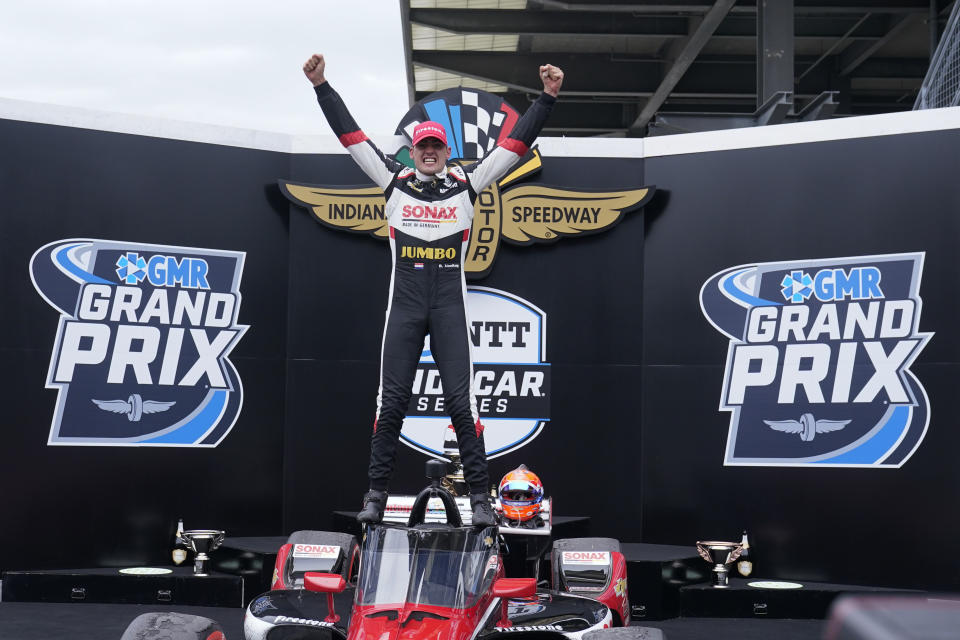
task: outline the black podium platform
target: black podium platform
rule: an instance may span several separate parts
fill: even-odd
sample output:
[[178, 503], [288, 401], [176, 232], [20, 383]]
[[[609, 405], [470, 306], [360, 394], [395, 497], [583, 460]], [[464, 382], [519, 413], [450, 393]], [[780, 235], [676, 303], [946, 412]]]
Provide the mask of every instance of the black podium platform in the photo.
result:
[[680, 616], [680, 587], [708, 580], [704, 563], [692, 546], [684, 546], [621, 542], [621, 549], [627, 563], [629, 598], [631, 605], [631, 618], [640, 624], [643, 620], [660, 620]]
[[194, 576], [192, 567], [171, 567], [171, 573], [160, 575], [122, 575], [118, 569], [100, 568], [66, 570], [8, 571], [3, 574], [3, 602], [53, 602], [66, 603], [74, 602], [134, 604], [184, 605], [219, 607], [242, 607], [244, 600], [244, 585], [241, 576], [213, 572], [206, 576]]
[[754, 617], [808, 619], [825, 619], [833, 601], [841, 595], [881, 595], [902, 594], [915, 596], [924, 592], [912, 590], [801, 581], [789, 581], [803, 584], [802, 588], [790, 589], [767, 589], [751, 587], [748, 583], [762, 581], [763, 577], [749, 579], [731, 578], [729, 588], [714, 588], [708, 583], [684, 586], [680, 590], [680, 615], [687, 617], [730, 618], [750, 618]]
[[279, 548], [287, 542], [288, 536], [262, 536], [258, 537], [227, 537], [219, 549], [211, 555], [211, 566], [216, 571], [240, 576], [244, 583], [244, 606], [259, 595], [269, 590], [272, 584], [273, 572]]

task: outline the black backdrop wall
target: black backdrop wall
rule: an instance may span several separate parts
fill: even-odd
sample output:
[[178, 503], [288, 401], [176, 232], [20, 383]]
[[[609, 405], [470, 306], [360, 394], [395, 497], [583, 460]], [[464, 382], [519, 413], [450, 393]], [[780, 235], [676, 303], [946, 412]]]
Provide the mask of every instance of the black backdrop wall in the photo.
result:
[[[941, 552], [960, 523], [951, 505], [960, 497], [960, 480], [951, 461], [959, 444], [952, 403], [958, 384], [957, 296], [960, 187], [948, 175], [960, 160], [958, 131], [933, 132], [646, 159], [646, 179], [671, 190], [662, 211], [649, 207], [644, 280], [644, 380], [642, 434], [643, 538], [653, 542], [675, 542], [700, 537], [733, 536], [744, 527], [755, 535], [759, 554], [758, 572], [800, 579], [958, 589], [958, 564]], [[728, 340], [705, 321], [698, 304], [698, 291], [710, 275], [742, 263], [926, 251], [920, 295], [924, 301], [919, 330], [936, 332], [912, 368], [930, 395], [931, 417], [926, 439], [901, 469], [859, 469], [723, 467], [729, 413], [719, 411]]]
[[[635, 425], [639, 416], [635, 401], [640, 388], [642, 342], [640, 333], [643, 220], [641, 212], [627, 213], [615, 228], [595, 235], [562, 239], [554, 244], [500, 247], [492, 273], [477, 284], [507, 291], [531, 302], [547, 313], [546, 361], [551, 364], [551, 418], [541, 435], [523, 448], [491, 460], [490, 471], [493, 480], [522, 463], [537, 471], [565, 513], [591, 514], [599, 531], [616, 527], [623, 508], [622, 496], [586, 481], [593, 474], [604, 484], [620, 484], [614, 478], [637, 463], [640, 437]], [[332, 508], [357, 508], [366, 484], [366, 461], [375, 409], [382, 327], [387, 298], [389, 255], [385, 242], [322, 227], [299, 208], [291, 214], [291, 257], [286, 467], [285, 488], [287, 524], [293, 529], [306, 527]], [[637, 188], [643, 185], [641, 161], [603, 158], [544, 158], [541, 173], [523, 184], [563, 185], [568, 188], [597, 190]], [[363, 173], [341, 157], [295, 157], [293, 180], [334, 185], [363, 183]], [[423, 455], [401, 446], [393, 490], [411, 494], [423, 485]], [[321, 474], [331, 474], [340, 489], [333, 497], [322, 490]], [[318, 452], [329, 452], [320, 463]]]
[[[644, 212], [627, 213], [617, 227], [598, 234], [527, 247], [502, 245], [492, 274], [478, 284], [511, 292], [542, 308], [547, 316], [546, 360], [551, 365], [550, 422], [532, 443], [491, 461], [492, 478], [523, 462], [542, 475], [559, 513], [591, 515], [594, 533], [634, 541], [688, 544], [706, 537], [736, 537], [744, 527], [754, 535], [760, 576], [955, 588], [960, 562], [945, 552], [959, 519], [951, 508], [960, 489], [952, 453], [960, 444], [949, 403], [957, 382], [959, 342], [950, 331], [956, 323], [960, 192], [949, 171], [959, 163], [957, 130], [795, 145], [636, 159], [544, 155], [543, 172], [526, 182], [586, 189], [623, 189], [655, 183], [661, 191]], [[2, 298], [3, 403], [9, 407], [0, 502], [0, 565], [2, 569], [164, 563], [177, 516], [189, 527], [220, 527], [232, 535], [278, 535], [298, 528], [328, 528], [333, 509], [355, 509], [366, 486], [365, 469], [375, 401], [380, 335], [387, 291], [388, 249], [383, 241], [324, 228], [279, 195], [276, 179], [336, 185], [366, 182], [346, 156], [283, 153], [0, 120], [4, 151], [0, 159]], [[699, 309], [699, 289], [712, 274], [738, 264], [925, 250], [921, 330], [936, 333], [912, 368], [930, 395], [931, 419], [926, 440], [902, 469], [807, 469], [722, 466], [729, 416], [719, 405], [728, 340], [708, 323]], [[46, 446], [57, 393], [44, 387], [58, 315], [33, 289], [26, 269], [34, 250], [65, 238], [102, 238], [246, 252], [239, 322], [251, 326], [230, 356], [244, 383], [244, 407], [230, 435], [215, 449]], [[424, 455], [402, 446], [394, 490], [408, 492], [420, 486]]]
[[[285, 173], [290, 163], [284, 154], [71, 128], [0, 120], [4, 152], [0, 161], [2, 292], [4, 313], [0, 315], [0, 348], [3, 354], [3, 405], [7, 407], [3, 446], [0, 542], [2, 568], [66, 568], [168, 562], [176, 519], [182, 516], [188, 528], [226, 528], [232, 536], [280, 531], [285, 375], [288, 223], [285, 202], [264, 187], [273, 176]], [[46, 446], [58, 392], [44, 388], [59, 315], [33, 288], [28, 268], [32, 253], [49, 242], [71, 238], [95, 238], [248, 252], [241, 287], [240, 322], [251, 326], [231, 355], [246, 390], [243, 409], [232, 432], [214, 449]]]

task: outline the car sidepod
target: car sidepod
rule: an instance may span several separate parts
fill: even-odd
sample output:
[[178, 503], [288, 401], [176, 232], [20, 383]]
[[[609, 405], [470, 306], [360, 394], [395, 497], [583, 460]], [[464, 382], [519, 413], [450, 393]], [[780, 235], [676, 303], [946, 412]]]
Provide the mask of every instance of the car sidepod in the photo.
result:
[[507, 606], [508, 625], [501, 620], [501, 601], [495, 600], [476, 635], [476, 640], [490, 640], [507, 636], [520, 636], [531, 638], [565, 637], [574, 640], [579, 640], [586, 632], [612, 627], [613, 617], [609, 607], [594, 599], [565, 593], [549, 592], [539, 592], [531, 598], [511, 599]]
[[628, 626], [630, 622], [630, 609], [627, 585], [626, 561], [620, 549], [620, 542], [611, 538], [572, 538], [555, 540], [551, 557], [553, 588], [562, 592], [570, 592], [596, 599], [607, 605], [613, 613], [615, 626]]
[[359, 565], [359, 546], [355, 537], [345, 533], [309, 530], [301, 530], [293, 533], [278, 551], [271, 583], [271, 589], [295, 589], [303, 586], [303, 577], [306, 572], [339, 573], [348, 583], [352, 583]]

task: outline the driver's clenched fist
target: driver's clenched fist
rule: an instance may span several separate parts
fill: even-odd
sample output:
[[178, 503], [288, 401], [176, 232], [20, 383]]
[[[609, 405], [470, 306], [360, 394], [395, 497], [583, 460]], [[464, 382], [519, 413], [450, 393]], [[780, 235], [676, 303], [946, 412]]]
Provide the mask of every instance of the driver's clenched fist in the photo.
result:
[[539, 67], [540, 76], [544, 87], [544, 91], [554, 97], [558, 96], [560, 88], [562, 85], [564, 76], [563, 72], [560, 68], [550, 64], [546, 64]]
[[303, 69], [304, 73], [314, 86], [318, 86], [326, 81], [324, 76], [325, 64], [324, 58], [322, 54], [314, 54], [303, 64]]

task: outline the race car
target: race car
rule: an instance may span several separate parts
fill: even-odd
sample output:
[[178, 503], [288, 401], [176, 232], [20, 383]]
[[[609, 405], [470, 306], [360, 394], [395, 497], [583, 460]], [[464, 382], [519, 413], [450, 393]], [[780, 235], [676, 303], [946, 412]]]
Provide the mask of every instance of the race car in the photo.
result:
[[[464, 525], [452, 495], [432, 486], [418, 496], [406, 525], [386, 523], [367, 527], [361, 548], [352, 535], [318, 531], [297, 531], [278, 552], [272, 589], [251, 601], [243, 617], [246, 640], [416, 640], [486, 640], [506, 634], [540, 638], [579, 638], [592, 631], [629, 625], [629, 606], [626, 582], [626, 564], [616, 539], [590, 538], [555, 540], [550, 558], [550, 587], [538, 588], [537, 577], [505, 577], [503, 552], [505, 545], [497, 527], [478, 528]], [[447, 522], [424, 522], [429, 498], [440, 498], [446, 507]]]

